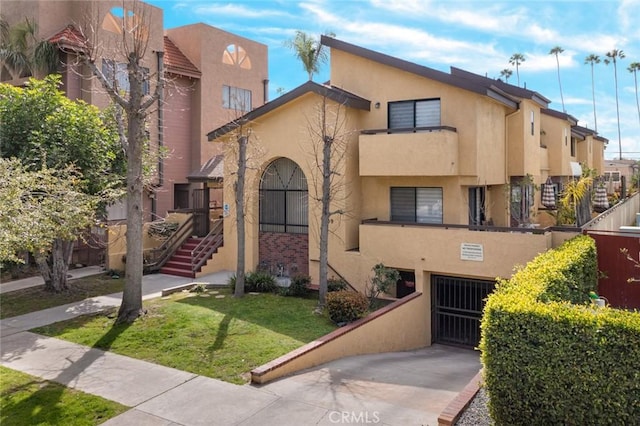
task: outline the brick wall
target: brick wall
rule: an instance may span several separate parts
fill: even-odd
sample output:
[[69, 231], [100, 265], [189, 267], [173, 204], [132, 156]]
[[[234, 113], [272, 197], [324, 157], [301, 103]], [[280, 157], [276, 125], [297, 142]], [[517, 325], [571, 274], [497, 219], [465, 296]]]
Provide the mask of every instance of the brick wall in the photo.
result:
[[285, 274], [296, 275], [293, 269], [297, 266], [298, 274], [308, 275], [309, 271], [308, 262], [309, 257], [308, 250], [308, 234], [302, 234], [277, 233], [269, 232], [260, 232], [259, 239], [259, 259], [260, 263], [268, 267], [274, 273], [276, 273], [277, 264], [281, 262], [284, 266]]

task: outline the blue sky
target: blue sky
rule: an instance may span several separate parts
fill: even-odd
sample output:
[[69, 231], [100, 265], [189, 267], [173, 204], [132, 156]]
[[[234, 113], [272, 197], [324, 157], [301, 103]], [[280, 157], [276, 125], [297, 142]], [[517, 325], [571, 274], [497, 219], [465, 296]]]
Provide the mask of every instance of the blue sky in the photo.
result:
[[[605, 53], [613, 49], [623, 50], [626, 57], [618, 62], [618, 87], [623, 158], [640, 159], [640, 118], [637, 110], [634, 77], [627, 69], [632, 62], [640, 62], [640, 0], [600, 1], [527, 1], [385, 0], [315, 0], [303, 1], [283, 0], [227, 1], [171, 0], [146, 0], [164, 9], [165, 28], [200, 22], [267, 44], [269, 51], [270, 100], [276, 98], [278, 89], [288, 91], [307, 81], [307, 74], [291, 51], [284, 46], [284, 41], [292, 38], [298, 29], [315, 35], [332, 31], [341, 40], [446, 72], [453, 66], [498, 79], [501, 69], [514, 69], [509, 83], [517, 84], [516, 70], [508, 61], [513, 53], [523, 53], [526, 61], [519, 67], [520, 83], [552, 100], [551, 108], [562, 111], [555, 56], [548, 54], [551, 48], [558, 45], [565, 50], [559, 55], [562, 90], [566, 111], [580, 120], [578, 124], [594, 129], [591, 75], [591, 66], [583, 64], [585, 57], [592, 53], [605, 59]], [[618, 138], [613, 65], [601, 63], [594, 68], [598, 132], [610, 141], [605, 153], [607, 159], [618, 158]], [[328, 80], [328, 66], [314, 80], [320, 82]]]

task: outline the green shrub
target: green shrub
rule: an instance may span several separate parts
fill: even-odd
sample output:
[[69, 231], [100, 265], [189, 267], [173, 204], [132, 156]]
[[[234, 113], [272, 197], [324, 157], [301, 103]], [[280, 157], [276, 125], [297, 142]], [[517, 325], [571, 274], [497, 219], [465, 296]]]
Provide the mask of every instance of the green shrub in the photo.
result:
[[306, 275], [297, 275], [292, 278], [290, 285], [286, 290], [286, 296], [302, 297], [306, 296], [310, 291], [308, 286], [311, 282], [311, 278]]
[[363, 317], [367, 313], [369, 305], [369, 300], [365, 295], [355, 291], [341, 290], [343, 291], [329, 292], [326, 297], [326, 306], [331, 320], [338, 324], [351, 322]]
[[[245, 293], [249, 292], [274, 293], [278, 291], [278, 287], [275, 278], [267, 272], [259, 271], [254, 272], [248, 272], [245, 276], [245, 285], [244, 287]], [[228, 286], [233, 293], [235, 289], [237, 278], [235, 274], [229, 277]]]
[[344, 279], [332, 277], [327, 280], [327, 291], [330, 292], [345, 290], [347, 289], [347, 283]]
[[248, 273], [245, 280], [245, 292], [254, 292], [267, 293], [276, 292], [278, 288], [275, 277], [267, 272], [257, 271]]
[[482, 321], [481, 349], [485, 384], [490, 400], [489, 406], [492, 419], [498, 425], [538, 425], [557, 424], [580, 425], [613, 424], [637, 424], [640, 417], [640, 315], [636, 312], [629, 312], [606, 308], [597, 308], [589, 303], [588, 293], [596, 287], [596, 262], [595, 243], [589, 236], [578, 236], [556, 249], [542, 254], [514, 274], [510, 280], [499, 282], [496, 291], [488, 298]]

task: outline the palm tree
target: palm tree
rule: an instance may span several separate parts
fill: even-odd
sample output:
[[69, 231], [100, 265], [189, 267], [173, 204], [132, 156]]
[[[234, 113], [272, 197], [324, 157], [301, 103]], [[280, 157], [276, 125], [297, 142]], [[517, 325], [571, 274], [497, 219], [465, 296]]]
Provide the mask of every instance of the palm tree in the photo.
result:
[[505, 82], [508, 83], [508, 79], [512, 76], [512, 72], [513, 73], [511, 69], [504, 69], [500, 72], [500, 76], [505, 78]]
[[559, 56], [560, 53], [564, 52], [564, 48], [563, 50], [560, 46], [554, 46], [549, 52], [550, 55], [555, 55], [557, 64], [557, 69], [559, 86], [560, 90], [561, 100], [563, 112], [566, 112], [563, 96], [561, 81], [560, 75]]
[[516, 72], [517, 76], [518, 86], [520, 86], [519, 73], [519, 66], [526, 60], [523, 54], [519, 53], [515, 53], [510, 57], [509, 62], [510, 64], [515, 66], [516, 68]]
[[56, 71], [58, 64], [58, 51], [54, 45], [45, 40], [38, 39], [38, 30], [36, 22], [25, 17], [25, 20], [10, 27], [6, 20], [0, 18], [0, 69], [5, 68], [11, 75], [13, 79], [30, 76], [34, 76], [41, 71], [48, 74]]
[[619, 147], [619, 159], [622, 159], [621, 133], [620, 128], [619, 102], [618, 97], [617, 69], [617, 60], [625, 57], [623, 50], [614, 49], [604, 54], [608, 57], [604, 60], [605, 64], [613, 63], [614, 69], [614, 77], [615, 87], [616, 101], [617, 119]]
[[[312, 79], [314, 74], [319, 72], [319, 66], [327, 61], [327, 51], [323, 47], [319, 40], [304, 32], [297, 30], [295, 37], [291, 40], [285, 41], [285, 46], [293, 50], [298, 58], [302, 61], [303, 67], [308, 74], [310, 82]], [[335, 34], [331, 33], [327, 33], [328, 36], [335, 37]]]
[[601, 61], [599, 56], [594, 54], [589, 54], [585, 59], [585, 64], [591, 64], [592, 90], [592, 96], [593, 100], [594, 124], [595, 130], [597, 133], [597, 125], [596, 106], [595, 97], [594, 74], [594, 65], [600, 63]]
[[638, 97], [638, 89], [637, 72], [640, 71], [640, 62], [632, 62], [628, 68], [628, 71], [634, 74], [635, 91], [637, 108], [638, 112], [639, 122], [640, 120], [640, 103]]

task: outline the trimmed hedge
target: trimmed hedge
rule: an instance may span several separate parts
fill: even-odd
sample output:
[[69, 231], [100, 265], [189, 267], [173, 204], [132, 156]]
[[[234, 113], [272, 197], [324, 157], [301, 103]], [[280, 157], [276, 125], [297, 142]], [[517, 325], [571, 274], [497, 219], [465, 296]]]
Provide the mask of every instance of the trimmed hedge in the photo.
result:
[[363, 294], [358, 292], [346, 290], [330, 292], [326, 295], [326, 306], [330, 319], [336, 323], [339, 324], [352, 322], [366, 315], [369, 307], [369, 299]]
[[640, 424], [640, 313], [597, 307], [590, 304], [588, 294], [597, 286], [597, 262], [594, 240], [587, 236], [579, 236], [566, 242], [560, 247], [540, 255], [506, 281], [499, 282], [497, 289], [488, 299], [482, 321], [482, 337], [480, 346], [484, 368], [484, 382], [490, 398], [489, 411], [496, 425], [547, 425], [554, 424], [575, 425]]

